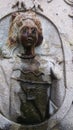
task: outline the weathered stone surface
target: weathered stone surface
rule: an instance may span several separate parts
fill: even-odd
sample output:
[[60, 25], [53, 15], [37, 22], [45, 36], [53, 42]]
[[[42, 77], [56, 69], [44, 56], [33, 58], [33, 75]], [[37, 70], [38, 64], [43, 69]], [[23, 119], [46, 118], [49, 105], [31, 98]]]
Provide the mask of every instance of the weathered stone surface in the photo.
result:
[[[48, 121], [44, 126], [40, 124], [39, 126], [36, 126], [36, 129], [40, 130], [41, 129], [46, 130], [47, 128], [47, 123], [48, 125], [48, 130], [53, 129], [51, 130], [59, 129], [64, 130], [62, 129], [71, 130], [73, 129], [73, 119], [72, 115], [73, 109], [71, 103], [72, 105], [73, 95], [73, 77], [72, 58], [72, 54], [69, 46], [73, 44], [73, 34], [72, 23], [72, 19], [68, 17], [68, 14], [72, 13], [72, 7], [71, 7], [68, 5], [62, 0], [52, 0], [49, 4], [49, 1], [47, 4], [47, 1], [42, 0], [38, 2], [41, 3], [41, 7], [43, 8], [43, 12], [39, 11], [40, 12], [49, 18], [48, 20], [44, 17], [39, 14], [37, 14], [42, 24], [43, 29], [43, 33], [44, 39], [43, 44], [35, 50], [38, 55], [46, 55], [45, 59], [47, 60], [48, 62], [48, 55], [55, 60], [60, 64], [62, 74], [62, 78], [61, 80], [57, 82], [55, 79], [53, 82], [53, 87], [51, 95], [52, 95], [51, 98], [52, 100], [58, 108], [59, 109]], [[14, 95], [11, 93], [10, 92], [9, 83], [10, 85], [10, 76], [8, 75], [11, 75], [13, 66], [14, 66], [14, 59], [10, 58], [12, 59], [4, 59], [3, 62], [1, 58], [0, 77], [0, 81], [1, 79], [0, 84], [0, 109], [1, 113], [0, 118], [0, 128], [3, 130], [23, 130], [30, 129], [28, 130], [35, 129], [34, 126], [29, 128], [29, 127], [22, 126], [11, 121], [9, 120], [11, 120], [9, 116], [10, 112], [10, 108], [11, 96], [12, 95], [15, 101]], [[0, 21], [0, 34], [1, 32], [0, 39], [0, 44], [1, 48], [6, 42], [8, 37], [8, 32], [10, 24], [9, 25], [10, 19], [10, 15]], [[11, 8], [14, 3], [14, 0], [5, 0], [4, 2], [1, 0], [0, 3], [1, 3], [0, 10], [0, 18], [10, 13], [11, 12], [16, 10], [16, 8], [14, 9]], [[28, 0], [26, 2], [25, 0], [26, 6], [27, 8], [32, 7], [33, 7], [33, 2]], [[42, 61], [41, 59], [41, 63], [45, 68], [44, 58]], [[6, 49], [5, 51], [3, 47], [3, 54], [7, 55], [6, 54], [7, 50]], [[19, 86], [16, 90], [16, 92], [19, 91]], [[16, 105], [16, 109], [19, 108], [19, 105]], [[17, 110], [17, 114], [20, 114], [19, 110], [18, 112]], [[3, 74], [5, 75], [6, 73], [6, 77], [3, 76]], [[53, 22], [53, 24], [50, 20], [50, 18]], [[5, 115], [6, 118], [4, 118]], [[8, 54], [9, 56], [9, 51]], [[46, 128], [43, 127], [45, 126]], [[61, 35], [61, 39], [60, 37]], [[55, 129], [54, 127], [55, 125]]]

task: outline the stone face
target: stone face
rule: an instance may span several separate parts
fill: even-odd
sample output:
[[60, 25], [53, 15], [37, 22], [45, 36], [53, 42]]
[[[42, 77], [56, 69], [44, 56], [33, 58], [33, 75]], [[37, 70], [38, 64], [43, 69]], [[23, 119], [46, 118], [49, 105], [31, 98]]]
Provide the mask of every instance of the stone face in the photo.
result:
[[[18, 55], [20, 51], [21, 53], [25, 52], [22, 46], [16, 46], [10, 49], [7, 47], [6, 43], [9, 36], [8, 31], [9, 33], [11, 15], [9, 15], [0, 20], [0, 32], [1, 33], [0, 38], [1, 53], [0, 64], [0, 113], [1, 111], [0, 118], [0, 129], [5, 130], [19, 130], [34, 129], [43, 130], [58, 129], [66, 129], [71, 130], [73, 127], [73, 123], [71, 114], [73, 110], [71, 105], [73, 97], [73, 92], [72, 65], [72, 53], [69, 44], [73, 45], [72, 40], [73, 34], [72, 23], [72, 19], [68, 17], [68, 15], [72, 9], [72, 8], [65, 3], [66, 2], [62, 0], [58, 0], [46, 1], [42, 0], [42, 2], [38, 1], [38, 4], [36, 8], [37, 13], [36, 14], [39, 19], [41, 23], [42, 29], [43, 41], [41, 45], [35, 48], [35, 53], [36, 55], [35, 60], [36, 62], [31, 65], [32, 61], [26, 60], [21, 60], [22, 55]], [[19, 97], [19, 93], [23, 93], [21, 87], [24, 87], [23, 83], [20, 84], [20, 83], [13, 79], [11, 78], [19, 78], [23, 80], [25, 79], [29, 81], [29, 79], [34, 79], [34, 74], [36, 70], [38, 70], [36, 68], [39, 68], [39, 71], [45, 74], [40, 77], [40, 80], [36, 78], [33, 82], [33, 84], [37, 81], [43, 81], [48, 83], [49, 84], [53, 83], [52, 84], [51, 91], [51, 96], [50, 96], [50, 92], [49, 85], [47, 89], [41, 91], [41, 90], [37, 88], [37, 90], [32, 92], [27, 98], [30, 99], [31, 94], [32, 95], [34, 96], [31, 98], [35, 98], [34, 94], [38, 97], [37, 101], [41, 111], [44, 116], [44, 111], [46, 108], [47, 100], [46, 100], [48, 95], [50, 99], [50, 109], [48, 109], [51, 116], [46, 122], [46, 120], [38, 125], [33, 125], [29, 127], [29, 125], [25, 126], [26, 125], [21, 125], [22, 123], [18, 120], [16, 119], [22, 115], [29, 117], [28, 116], [27, 112], [24, 112], [27, 110], [24, 105], [26, 100], [26, 96], [22, 94], [23, 95]], [[1, 1], [1, 5], [0, 12], [1, 10], [0, 18], [1, 18], [9, 13], [17, 10], [17, 7], [16, 7], [12, 9], [11, 7], [15, 4], [14, 0], [6, 0], [7, 5], [6, 3], [5, 6], [3, 1]], [[27, 70], [27, 68], [33, 69], [34, 73], [33, 72], [31, 77], [29, 72], [28, 76], [24, 76], [21, 72], [22, 71]], [[28, 9], [33, 7], [33, 1], [27, 1], [29, 0], [25, 1], [26, 6], [27, 10]], [[33, 114], [34, 112], [30, 112], [30, 110], [28, 107], [28, 111], [33, 115], [37, 115], [35, 117], [39, 119], [39, 115], [38, 117], [37, 114]], [[41, 96], [40, 92], [45, 93]], [[38, 62], [40, 64], [39, 67], [37, 67]], [[23, 101], [23, 105], [21, 104], [21, 100]], [[33, 111], [34, 111], [34, 107], [31, 107]], [[39, 9], [38, 5], [42, 6]], [[27, 108], [30, 104], [26, 105]], [[20, 1], [20, 5], [23, 1]], [[26, 82], [25, 86], [28, 86]], [[40, 101], [40, 97], [42, 97], [41, 100]], [[14, 25], [15, 29], [17, 28]], [[17, 34], [15, 33], [14, 37]], [[13, 70], [17, 70], [16, 72]], [[52, 77], [48, 76], [51, 75]], [[41, 10], [42, 7], [43, 10]], [[26, 91], [25, 88], [24, 91]], [[37, 92], [38, 96], [36, 94]], [[49, 69], [52, 68], [51, 70]], [[42, 108], [41, 106], [42, 103]], [[47, 114], [48, 116], [48, 111]], [[70, 120], [68, 119], [71, 118]]]

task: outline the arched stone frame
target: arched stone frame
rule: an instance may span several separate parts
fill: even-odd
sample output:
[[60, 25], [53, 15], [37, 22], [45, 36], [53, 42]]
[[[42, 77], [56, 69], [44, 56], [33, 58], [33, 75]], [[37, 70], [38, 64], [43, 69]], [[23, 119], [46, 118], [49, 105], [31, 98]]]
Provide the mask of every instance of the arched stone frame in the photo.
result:
[[68, 0], [64, 0], [68, 5], [73, 6], [73, 1], [72, 0], [70, 1]]
[[[41, 130], [40, 129], [41, 125], [44, 125], [45, 122], [46, 126], [47, 127], [48, 127], [48, 130], [49, 130], [59, 123], [60, 123], [60, 122], [64, 117], [67, 113], [70, 107], [72, 102], [72, 98], [70, 97], [73, 97], [72, 94], [73, 96], [72, 92], [73, 94], [73, 89], [72, 87], [73, 85], [71, 81], [72, 75], [71, 69], [72, 63], [71, 64], [72, 60], [72, 57], [71, 52], [69, 48], [69, 45], [64, 42], [66, 42], [63, 37], [62, 41], [59, 33], [59, 32], [57, 28], [53, 23], [53, 22], [43, 15], [39, 13], [36, 14], [39, 16], [40, 16], [48, 21], [53, 25], [57, 32], [61, 45], [62, 52], [63, 56], [63, 61], [60, 61], [64, 63], [63, 67], [64, 73], [64, 83], [65, 83], [64, 85], [65, 89], [64, 98], [62, 100], [61, 104], [59, 104], [59, 108], [60, 107], [58, 111], [48, 120], [43, 123], [42, 122], [39, 126], [38, 124], [37, 127], [37, 128], [36, 127], [36, 126], [32, 126], [31, 125], [29, 129], [29, 127], [30, 126], [21, 126], [20, 124], [17, 124], [5, 118], [4, 116], [0, 115], [0, 119], [1, 123], [0, 124], [0, 128], [2, 128], [4, 130], [7, 126], [8, 130], [17, 129], [25, 129], [23, 130], [28, 129], [30, 130], [31, 129], [30, 128], [37, 129]], [[13, 13], [11, 13], [7, 15], [8, 17], [9, 16]], [[3, 20], [6, 16], [4, 17], [0, 20]], [[48, 122], [48, 126], [47, 125]]]

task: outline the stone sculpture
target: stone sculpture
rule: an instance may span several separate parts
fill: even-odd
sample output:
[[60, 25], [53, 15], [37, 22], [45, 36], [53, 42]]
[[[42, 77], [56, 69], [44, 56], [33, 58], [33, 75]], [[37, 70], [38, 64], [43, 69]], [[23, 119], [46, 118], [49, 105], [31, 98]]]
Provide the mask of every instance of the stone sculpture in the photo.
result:
[[[43, 32], [41, 24], [39, 19], [34, 12], [28, 11], [24, 13], [22, 12], [13, 13], [12, 16], [7, 43], [3, 49], [2, 50], [2, 54], [0, 62], [0, 72], [1, 76], [0, 81], [0, 86], [5, 90], [4, 94], [5, 92], [7, 102], [3, 102], [3, 104], [0, 109], [1, 113], [7, 118], [15, 122], [20, 124], [27, 125], [32, 124], [30, 125], [38, 124], [46, 120], [50, 117], [49, 105], [49, 101], [52, 82], [53, 79], [60, 80], [61, 76], [61, 72], [58, 65], [55, 60], [51, 59], [51, 58], [47, 61], [45, 56], [39, 55], [35, 52], [35, 48], [41, 46], [41, 45], [43, 41]], [[1, 101], [4, 98], [2, 97], [1, 97]], [[7, 106], [6, 108], [3, 106]]]
[[[16, 0], [16, 2], [17, 3], [13, 4], [12, 8], [18, 8], [18, 10], [22, 10], [26, 11], [27, 10], [24, 0], [19, 1], [21, 0]], [[39, 10], [42, 11], [43, 11], [42, 6], [41, 8], [40, 2], [36, 1], [38, 0], [33, 0], [32, 2], [33, 6], [30, 8], [28, 9], [30, 10], [34, 10], [35, 12]]]
[[26, 7], [24, 1], [25, 0], [19, 1], [17, 0], [15, 4], [13, 4], [12, 8], [16, 8], [17, 6], [18, 10], [22, 10], [26, 11]]

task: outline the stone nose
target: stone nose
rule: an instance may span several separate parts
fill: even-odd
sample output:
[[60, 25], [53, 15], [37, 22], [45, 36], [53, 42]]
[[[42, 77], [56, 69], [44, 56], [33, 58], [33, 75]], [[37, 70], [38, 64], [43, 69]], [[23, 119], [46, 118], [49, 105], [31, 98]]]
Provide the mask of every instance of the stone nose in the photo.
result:
[[28, 34], [29, 36], [32, 35], [32, 30], [30, 29], [28, 29]]

